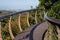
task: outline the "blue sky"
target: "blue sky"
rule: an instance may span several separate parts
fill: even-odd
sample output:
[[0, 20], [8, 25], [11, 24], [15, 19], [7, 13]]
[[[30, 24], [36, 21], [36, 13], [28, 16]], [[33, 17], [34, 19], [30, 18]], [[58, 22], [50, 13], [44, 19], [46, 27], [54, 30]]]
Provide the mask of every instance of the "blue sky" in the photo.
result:
[[38, 4], [39, 3], [38, 0], [0, 0], [0, 10], [22, 10], [31, 9], [31, 5], [32, 6], [35, 8]]

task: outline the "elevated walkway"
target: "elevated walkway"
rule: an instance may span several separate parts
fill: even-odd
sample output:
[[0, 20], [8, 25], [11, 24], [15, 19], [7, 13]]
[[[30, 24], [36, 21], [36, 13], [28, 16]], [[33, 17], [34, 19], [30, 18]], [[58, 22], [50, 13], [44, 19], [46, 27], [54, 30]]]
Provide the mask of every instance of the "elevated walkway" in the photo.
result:
[[[28, 15], [30, 11], [34, 11], [41, 10], [43, 9], [31, 9], [33, 10], [28, 10], [16, 12], [9, 14], [1, 16], [0, 17], [0, 40], [2, 40], [2, 33], [1, 28], [2, 30], [2, 23], [5, 21], [1, 20], [8, 17], [8, 23], [10, 24], [6, 25], [9, 27], [9, 32], [10, 36], [12, 39], [13, 40], [13, 39], [16, 40], [44, 40], [44, 34], [46, 33], [47, 27], [47, 22], [41, 22], [39, 23], [35, 22], [38, 23], [30, 27], [28, 26], [30, 28], [28, 28], [24, 30], [20, 33], [14, 38], [14, 37], [11, 27], [12, 27], [11, 24], [13, 15], [18, 15], [18, 19], [17, 17], [18, 21], [19, 19], [18, 23], [18, 27], [21, 29], [22, 29], [20, 25], [20, 18], [20, 14], [22, 14], [26, 12], [28, 12]], [[46, 15], [48, 14], [44, 14], [44, 16], [46, 20], [47, 21], [51, 24], [53, 24], [50, 26], [57, 27], [59, 28], [57, 30], [58, 34], [58, 40], [60, 40], [60, 20], [52, 18], [48, 16]], [[35, 19], [33, 20], [37, 21], [36, 18], [37, 18], [37, 14], [35, 14]], [[27, 14], [27, 22], [29, 21], [29, 18]], [[27, 23], [27, 24], [28, 24], [29, 23]], [[54, 27], [54, 29], [55, 29], [55, 28]], [[20, 30], [20, 31], [21, 31], [22, 30]]]
[[47, 22], [42, 22], [44, 23], [39, 23], [35, 25], [34, 26], [27, 29], [22, 32], [15, 37], [14, 40], [42, 40], [45, 32], [47, 29]]

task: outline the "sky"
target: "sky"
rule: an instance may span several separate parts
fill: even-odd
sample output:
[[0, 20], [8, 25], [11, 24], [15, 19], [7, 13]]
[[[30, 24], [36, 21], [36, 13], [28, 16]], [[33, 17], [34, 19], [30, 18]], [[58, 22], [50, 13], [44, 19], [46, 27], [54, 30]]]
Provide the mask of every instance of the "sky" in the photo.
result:
[[0, 10], [24, 10], [31, 9], [31, 6], [33, 6], [33, 8], [37, 8], [36, 7], [38, 4], [39, 3], [38, 0], [0, 0]]

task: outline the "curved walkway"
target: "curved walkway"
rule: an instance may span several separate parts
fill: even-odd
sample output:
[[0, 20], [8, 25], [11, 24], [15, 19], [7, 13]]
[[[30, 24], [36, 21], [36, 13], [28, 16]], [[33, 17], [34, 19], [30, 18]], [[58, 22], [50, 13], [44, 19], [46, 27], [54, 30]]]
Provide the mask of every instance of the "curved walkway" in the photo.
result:
[[47, 28], [47, 22], [42, 22], [44, 23], [39, 23], [25, 30], [19, 34], [13, 39], [15, 40], [42, 40], [43, 35]]
[[46, 32], [47, 28], [47, 22], [45, 22], [43, 23], [38, 26], [37, 27], [34, 31], [33, 34], [33, 40], [42, 40], [45, 32]]

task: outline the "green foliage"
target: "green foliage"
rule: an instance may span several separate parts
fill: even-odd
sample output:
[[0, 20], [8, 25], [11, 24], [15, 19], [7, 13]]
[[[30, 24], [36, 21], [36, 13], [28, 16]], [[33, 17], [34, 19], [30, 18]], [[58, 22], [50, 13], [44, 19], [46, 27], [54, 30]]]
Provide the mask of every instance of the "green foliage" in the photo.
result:
[[30, 25], [36, 24], [35, 23], [35, 19], [31, 17], [29, 17], [29, 19]]
[[1, 19], [2, 23], [2, 27], [5, 27], [7, 25], [5, 24], [9, 22], [8, 21], [9, 17], [3, 19]]
[[48, 22], [48, 28], [46, 36], [47, 36], [47, 40], [50, 40], [48, 39], [53, 40], [58, 40], [57, 34], [58, 35], [57, 31], [56, 26], [53, 25]]
[[22, 23], [24, 24], [21, 24], [23, 30], [27, 28], [28, 27], [26, 23]]
[[7, 39], [5, 40], [11, 40], [8, 28], [6, 24], [4, 25], [6, 26], [2, 27], [2, 36], [3, 40]]
[[[48, 14], [48, 15], [52, 17], [53, 16], [55, 18], [60, 19], [60, 0], [39, 0], [40, 3], [39, 4], [40, 6], [37, 6], [41, 8], [40, 5], [41, 6], [42, 4], [43, 6], [45, 9], [45, 10]], [[40, 2], [40, 1], [41, 1], [42, 2]]]
[[9, 36], [8, 40], [12, 38], [9, 37], [10, 36], [9, 33], [7, 25], [8, 21], [8, 19], [9, 17], [2, 19], [2, 36], [3, 40], [7, 39], [7, 36], [8, 38]]
[[[7, 39], [10, 40], [11, 39], [9, 34], [10, 33], [6, 31], [2, 31], [2, 36], [3, 40]], [[10, 39], [7, 38], [8, 36], [9, 38]]]
[[38, 11], [37, 18], [38, 22], [42, 22], [43, 20], [43, 12], [41, 10], [39, 13]]
[[20, 30], [19, 32], [19, 29], [17, 25], [12, 27], [12, 32], [15, 37], [18, 33], [19, 35]]

